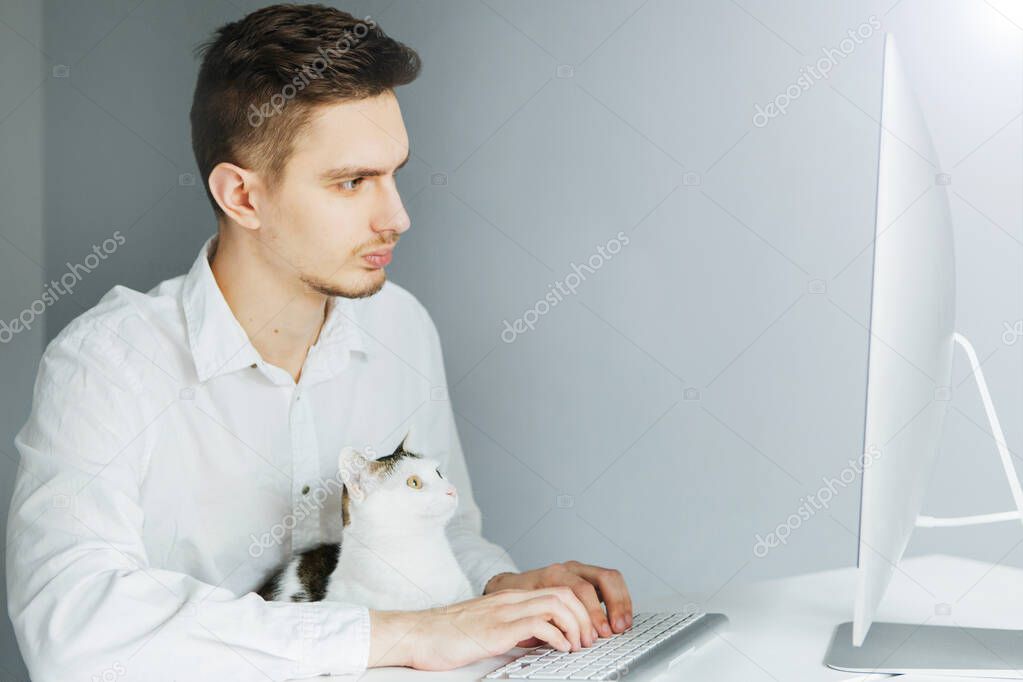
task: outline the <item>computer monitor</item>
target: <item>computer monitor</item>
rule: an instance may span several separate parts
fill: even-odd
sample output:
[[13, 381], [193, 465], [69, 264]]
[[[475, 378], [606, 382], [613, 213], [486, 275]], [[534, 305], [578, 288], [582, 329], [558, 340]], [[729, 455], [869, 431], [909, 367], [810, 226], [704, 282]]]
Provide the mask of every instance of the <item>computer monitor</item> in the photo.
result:
[[862, 644], [897, 563], [901, 560], [919, 515], [928, 482], [935, 463], [948, 402], [942, 391], [949, 391], [955, 331], [955, 273], [952, 226], [946, 189], [937, 170], [936, 153], [893, 37], [888, 35], [885, 40], [870, 313], [864, 441], [865, 463], [862, 479], [858, 560], [858, 581], [854, 615], [854, 644]]
[[[1008, 676], [1023, 669], [1023, 653], [1018, 645], [1020, 632], [874, 622], [875, 615], [916, 526], [957, 526], [1023, 519], [1023, 495], [974, 350], [955, 328], [955, 270], [953, 232], [946, 186], [925, 121], [892, 35], [885, 38], [879, 137], [863, 450], [864, 454], [854, 620], [837, 627], [825, 661], [831, 667], [854, 672], [933, 672], [967, 674], [980, 671]], [[946, 519], [920, 516], [926, 489], [935, 465], [950, 395], [952, 359], [956, 344], [964, 349], [973, 371], [1017, 508], [1010, 512]]]

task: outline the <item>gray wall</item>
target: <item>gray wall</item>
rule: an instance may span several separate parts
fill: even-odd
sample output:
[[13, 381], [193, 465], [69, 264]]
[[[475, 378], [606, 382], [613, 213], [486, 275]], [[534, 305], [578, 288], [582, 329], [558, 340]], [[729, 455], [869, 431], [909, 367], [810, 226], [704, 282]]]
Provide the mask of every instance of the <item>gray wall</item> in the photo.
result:
[[[572, 557], [622, 568], [635, 591], [648, 595], [674, 590], [711, 594], [731, 578], [737, 581], [854, 564], [858, 482], [854, 482], [762, 559], [753, 554], [755, 538], [773, 531], [830, 477], [838, 477], [861, 450], [868, 294], [882, 36], [876, 32], [763, 128], [753, 125], [754, 106], [772, 100], [873, 14], [899, 39], [936, 141], [935, 173], [949, 173], [959, 269], [959, 325], [978, 347], [1011, 447], [1023, 450], [1021, 344], [1003, 342], [1004, 325], [1020, 320], [1023, 224], [1023, 11], [1010, 0], [887, 0], [883, 2], [479, 1], [336, 3], [419, 49], [426, 63], [421, 79], [399, 93], [415, 156], [399, 179], [414, 224], [397, 253], [391, 275], [426, 303], [441, 331], [458, 422], [488, 533], [526, 567]], [[128, 241], [46, 312], [45, 322], [0, 347], [4, 379], [2, 501], [5, 509], [16, 460], [11, 439], [27, 415], [32, 378], [43, 344], [117, 282], [142, 290], [185, 270], [214, 225], [190, 153], [187, 113], [197, 67], [190, 50], [215, 27], [266, 3], [226, 0], [72, 2], [0, 0], [0, 319], [9, 320], [117, 229]], [[955, 386], [941, 461], [925, 511], [937, 515], [992, 510], [1009, 504], [977, 396], [968, 382]], [[983, 530], [920, 531], [910, 551], [947, 551], [1023, 564], [1019, 528], [1011, 525]], [[501, 333], [593, 255], [601, 266], [510, 344]], [[0, 677], [24, 677], [5, 619]], [[630, 243], [609, 259], [595, 254], [621, 230]], [[968, 377], [959, 357], [956, 384]]]
[[[427, 72], [401, 95], [422, 179], [407, 185], [414, 225], [396, 259], [395, 277], [424, 299], [442, 329], [461, 432], [491, 530], [525, 566], [574, 557], [622, 567], [636, 589], [648, 595], [673, 588], [710, 594], [734, 576], [737, 581], [855, 564], [858, 479], [792, 531], [785, 545], [755, 557], [754, 542], [788, 521], [830, 479], [839, 478], [862, 448], [863, 407], [882, 37], [877, 32], [763, 128], [752, 123], [754, 109], [781, 93], [828, 50], [875, 14], [901, 46], [935, 139], [934, 173], [949, 175], [959, 271], [959, 326], [977, 346], [1011, 446], [1023, 452], [1021, 344], [1002, 342], [1004, 328], [1021, 318], [1023, 23], [1019, 2], [895, 3], [634, 2], [582, 3], [445, 3], [429, 20], [394, 6], [381, 21], [423, 52]], [[944, 515], [996, 510], [1012, 504], [965, 360], [957, 356], [946, 439], [925, 512]], [[1018, 525], [920, 532], [909, 552], [949, 551], [987, 559], [1023, 563]], [[621, 229], [632, 242], [510, 345], [501, 340], [505, 320], [514, 321]], [[430, 185], [430, 173], [445, 173], [446, 186]]]
[[[1018, 468], [1023, 446], [1023, 346], [1009, 330], [1023, 330], [1023, 247], [1023, 33], [1023, 2], [941, 2], [941, 14], [920, 15], [908, 1], [888, 15], [898, 30], [941, 160], [942, 171], [951, 175], [950, 202], [955, 228], [958, 277], [957, 326], [975, 345]], [[955, 359], [951, 405], [940, 459], [923, 512], [946, 515], [1006, 510], [1014, 506], [989, 431], [983, 407], [969, 374], [969, 366], [961, 352]], [[981, 559], [1023, 566], [1020, 528], [1015, 523], [989, 527], [919, 530], [909, 551], [916, 554], [947, 549]]]
[[[753, 127], [754, 104], [771, 100], [799, 76], [799, 70], [873, 12], [850, 4], [790, 3], [782, 14], [764, 13], [763, 24], [731, 3], [605, 3], [606, 12], [585, 11], [585, 3], [561, 4], [556, 11], [537, 3], [483, 4], [452, 4], [430, 23], [412, 18], [406, 37], [423, 52], [427, 72], [401, 96], [422, 173], [445, 172], [448, 185], [409, 195], [415, 224], [397, 261], [396, 277], [422, 296], [442, 329], [461, 431], [493, 532], [525, 566], [575, 557], [621, 568], [638, 591], [713, 590], [739, 570], [743, 579], [855, 562], [854, 538], [824, 514], [801, 527], [784, 549], [754, 561], [754, 536], [771, 530], [861, 448], [868, 257], [836, 276], [871, 239], [877, 139], [876, 113], [879, 107], [881, 36], [876, 34], [769, 126]], [[622, 229], [631, 242], [513, 343], [502, 342], [503, 320], [515, 320]], [[855, 531], [858, 490], [848, 490], [830, 506], [834, 517]], [[827, 295], [808, 293], [814, 279], [826, 280]], [[558, 64], [572, 64], [572, 77], [558, 78]]]
[[[18, 316], [40, 296], [46, 271], [44, 256], [44, 172], [45, 88], [41, 87], [48, 80], [49, 64], [42, 50], [44, 30], [43, 11], [39, 3], [0, 3], [0, 319], [8, 321]], [[14, 436], [28, 416], [31, 392], [44, 342], [44, 317], [34, 318], [31, 309], [26, 316], [30, 328], [16, 335], [0, 332], [0, 454], [0, 518], [0, 537], [6, 537], [6, 517], [19, 458], [13, 443]], [[27, 678], [7, 614], [6, 581], [0, 581], [0, 677], [3, 681]], [[0, 552], [0, 566], [5, 565], [6, 550]]]

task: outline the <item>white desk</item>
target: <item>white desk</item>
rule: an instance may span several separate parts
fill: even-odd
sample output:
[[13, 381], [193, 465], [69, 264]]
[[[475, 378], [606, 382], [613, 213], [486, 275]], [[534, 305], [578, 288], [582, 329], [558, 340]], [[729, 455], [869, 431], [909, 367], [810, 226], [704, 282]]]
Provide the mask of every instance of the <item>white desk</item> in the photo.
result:
[[[821, 664], [835, 624], [851, 619], [855, 581], [854, 569], [850, 568], [761, 582], [724, 589], [702, 608], [727, 614], [731, 621], [730, 628], [717, 640], [690, 655], [659, 679], [666, 680], [729, 682], [794, 682], [860, 679], [851, 674], [830, 670]], [[895, 575], [879, 614], [879, 620], [936, 624], [1015, 628], [1023, 628], [1023, 570], [991, 565], [965, 559], [937, 555], [906, 560]], [[433, 673], [394, 668], [371, 670], [361, 678], [364, 682], [453, 682], [477, 680], [512, 656], [502, 656], [454, 671]], [[682, 610], [686, 602], [682, 598], [674, 597], [636, 606], [636, 610]], [[320, 677], [308, 679], [319, 681], [346, 678]]]

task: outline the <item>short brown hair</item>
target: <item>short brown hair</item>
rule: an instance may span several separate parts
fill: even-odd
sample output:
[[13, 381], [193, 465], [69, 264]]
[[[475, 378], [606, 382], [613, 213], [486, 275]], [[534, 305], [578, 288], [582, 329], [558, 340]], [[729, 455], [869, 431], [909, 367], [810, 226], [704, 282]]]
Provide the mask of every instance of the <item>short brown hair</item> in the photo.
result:
[[348, 13], [319, 4], [277, 4], [257, 10], [239, 20], [221, 26], [209, 40], [198, 47], [195, 54], [202, 59], [190, 113], [193, 150], [208, 197], [219, 220], [224, 214], [210, 191], [208, 180], [213, 167], [224, 161], [261, 172], [271, 185], [279, 181], [296, 137], [309, 122], [311, 113], [320, 105], [375, 96], [415, 80], [422, 64], [416, 51], [386, 35], [369, 16], [361, 21]]

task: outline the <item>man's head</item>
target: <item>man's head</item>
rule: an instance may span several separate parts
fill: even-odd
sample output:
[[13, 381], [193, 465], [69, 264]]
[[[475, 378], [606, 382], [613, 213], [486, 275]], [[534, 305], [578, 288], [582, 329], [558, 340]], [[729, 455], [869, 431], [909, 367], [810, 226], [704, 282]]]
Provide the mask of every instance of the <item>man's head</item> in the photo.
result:
[[255, 240], [247, 252], [285, 279], [294, 279], [323, 294], [356, 297], [372, 295], [383, 286], [390, 249], [410, 224], [392, 176], [407, 158], [409, 143], [393, 88], [414, 81], [421, 67], [417, 52], [385, 35], [371, 19], [359, 20], [346, 13], [320, 5], [274, 5], [223, 26], [198, 50], [202, 60], [191, 111], [193, 149], [222, 233]]

